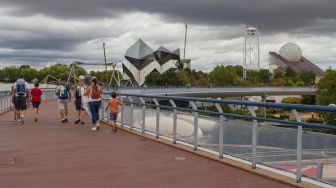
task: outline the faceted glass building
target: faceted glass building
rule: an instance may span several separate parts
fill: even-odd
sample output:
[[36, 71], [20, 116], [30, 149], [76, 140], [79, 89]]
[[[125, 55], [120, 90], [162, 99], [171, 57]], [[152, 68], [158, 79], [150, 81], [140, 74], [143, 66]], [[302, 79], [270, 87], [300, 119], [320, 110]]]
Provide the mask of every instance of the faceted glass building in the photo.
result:
[[128, 78], [132, 81], [133, 85], [137, 85], [139, 86], [144, 84], [146, 76], [155, 70], [161, 74], [170, 69], [176, 69], [180, 64], [180, 58], [179, 49], [172, 52], [165, 47], [161, 46], [155, 51], [150, 47], [141, 39], [139, 39], [130, 47], [126, 50], [125, 59], [122, 66], [123, 68], [124, 78]]

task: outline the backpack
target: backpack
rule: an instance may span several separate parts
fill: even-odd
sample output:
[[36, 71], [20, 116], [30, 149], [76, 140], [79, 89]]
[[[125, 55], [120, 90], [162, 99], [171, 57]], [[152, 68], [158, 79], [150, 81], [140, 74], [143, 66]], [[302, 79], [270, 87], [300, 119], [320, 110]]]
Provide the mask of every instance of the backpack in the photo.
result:
[[95, 85], [96, 86], [91, 86], [91, 91], [90, 95], [92, 99], [99, 99], [101, 94], [101, 92], [99, 86]]
[[18, 96], [24, 96], [26, 93], [26, 88], [27, 90], [26, 86], [26, 82], [22, 79], [20, 79], [16, 82], [16, 86], [15, 91]]
[[68, 89], [67, 85], [63, 84], [65, 85], [62, 85], [60, 90], [58, 94], [59, 98], [62, 99], [67, 99], [68, 97]]

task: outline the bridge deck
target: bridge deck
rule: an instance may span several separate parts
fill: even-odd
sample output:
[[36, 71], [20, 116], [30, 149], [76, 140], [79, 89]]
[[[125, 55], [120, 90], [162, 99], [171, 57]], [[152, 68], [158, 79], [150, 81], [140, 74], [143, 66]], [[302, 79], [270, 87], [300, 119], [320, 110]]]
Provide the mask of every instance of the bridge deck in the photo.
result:
[[[0, 177], [1, 187], [9, 187], [13, 188], [20, 187], [48, 188], [59, 187], [149, 187], [266, 187], [290, 187], [290, 186], [229, 166], [161, 144], [121, 131], [114, 133], [106, 132], [110, 129], [104, 126], [100, 132], [90, 132], [90, 126], [78, 126], [73, 123], [74, 115], [70, 117], [70, 122], [66, 125], [59, 123], [56, 101], [42, 103], [41, 108], [40, 120], [37, 124], [33, 122], [32, 109], [27, 110], [25, 125], [18, 125], [12, 121], [14, 115], [10, 112], [0, 116]], [[186, 160], [175, 160], [174, 157], [186, 157]], [[70, 114], [75, 114], [73, 107]]]

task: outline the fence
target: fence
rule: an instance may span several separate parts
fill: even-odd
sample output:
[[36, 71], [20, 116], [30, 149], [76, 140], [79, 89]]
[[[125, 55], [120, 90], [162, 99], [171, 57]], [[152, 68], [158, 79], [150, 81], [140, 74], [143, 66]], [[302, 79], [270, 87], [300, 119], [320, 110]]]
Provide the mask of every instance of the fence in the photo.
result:
[[[219, 158], [228, 157], [235, 157], [241, 159], [250, 164], [253, 169], [263, 166], [271, 167], [275, 170], [287, 171], [296, 175], [296, 181], [301, 182], [302, 177], [316, 180], [333, 184], [336, 182], [336, 176], [331, 174], [326, 171], [326, 167], [336, 168], [336, 136], [327, 134], [313, 132], [305, 129], [312, 128], [336, 131], [336, 126], [322, 124], [301, 122], [300, 111], [308, 111], [329, 112], [336, 113], [336, 107], [311, 105], [299, 105], [255, 102], [211, 99], [199, 98], [145, 95], [127, 94], [120, 94], [125, 105], [121, 107], [121, 112], [119, 120], [121, 124], [140, 131], [144, 134], [154, 134], [157, 138], [162, 137], [171, 139], [173, 144], [180, 142], [188, 144], [195, 150], [207, 148], [210, 152], [218, 153]], [[254, 107], [279, 108], [289, 110], [297, 121], [284, 120], [261, 117], [256, 116]], [[221, 107], [222, 104], [229, 104], [246, 106], [251, 115], [241, 115], [228, 113], [224, 113]], [[211, 111], [198, 109], [196, 103], [199, 102], [211, 103], [216, 107], [217, 111]], [[287, 128], [273, 126], [269, 123], [283, 124], [287, 125]], [[190, 107], [176, 105], [181, 102], [188, 103]], [[108, 114], [103, 110], [103, 118], [108, 118]], [[314, 173], [306, 169], [312, 165]], [[106, 102], [103, 102], [103, 109], [106, 107]], [[106, 93], [104, 101], [109, 98]], [[206, 114], [212, 115], [212, 117], [201, 115]]]
[[[14, 109], [14, 105], [10, 91], [1, 91], [0, 94], [0, 113], [6, 112], [10, 110]], [[41, 89], [43, 93], [42, 98], [42, 100], [50, 100], [55, 99], [55, 89], [51, 88], [41, 88]]]

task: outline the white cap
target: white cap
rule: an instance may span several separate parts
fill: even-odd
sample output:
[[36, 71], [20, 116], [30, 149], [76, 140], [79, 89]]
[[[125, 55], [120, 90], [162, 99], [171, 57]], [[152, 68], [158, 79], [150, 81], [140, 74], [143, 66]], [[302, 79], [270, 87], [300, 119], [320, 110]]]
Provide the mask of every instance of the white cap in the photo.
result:
[[82, 75], [80, 75], [79, 78], [79, 80], [85, 80], [85, 77]]

